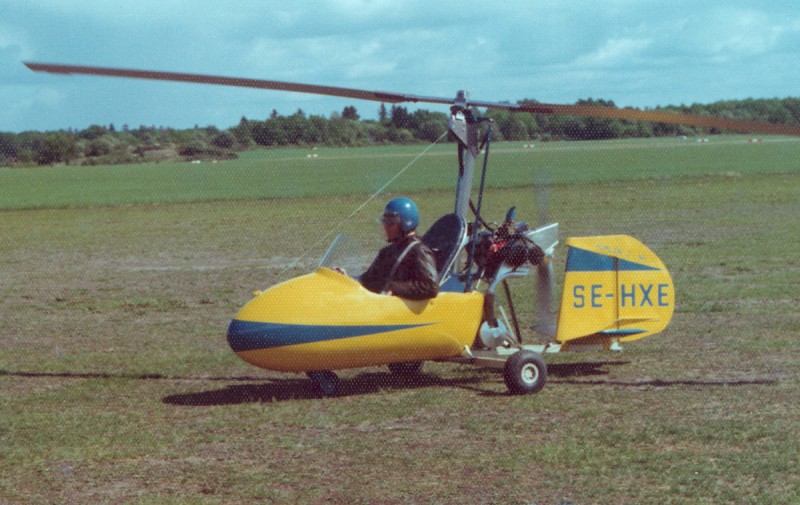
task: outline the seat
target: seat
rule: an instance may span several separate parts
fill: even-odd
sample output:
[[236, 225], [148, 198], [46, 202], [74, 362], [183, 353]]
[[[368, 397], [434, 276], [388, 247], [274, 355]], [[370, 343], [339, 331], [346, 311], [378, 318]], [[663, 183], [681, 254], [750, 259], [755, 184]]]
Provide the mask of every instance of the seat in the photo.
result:
[[438, 219], [426, 232], [422, 237], [422, 241], [431, 249], [436, 260], [438, 279], [440, 285], [445, 281], [448, 273], [452, 267], [458, 254], [466, 241], [467, 235], [467, 226], [464, 219], [455, 214], [448, 214]]

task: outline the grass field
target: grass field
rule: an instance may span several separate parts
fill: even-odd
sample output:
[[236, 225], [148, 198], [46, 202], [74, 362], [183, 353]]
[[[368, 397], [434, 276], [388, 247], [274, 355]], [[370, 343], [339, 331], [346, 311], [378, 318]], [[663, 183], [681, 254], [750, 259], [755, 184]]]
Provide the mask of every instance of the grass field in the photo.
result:
[[[800, 141], [775, 138], [754, 145], [739, 137], [711, 138], [708, 144], [675, 140], [540, 144], [530, 150], [511, 143], [493, 146], [485, 214], [501, 218], [508, 206], [517, 204], [519, 216], [536, 221], [535, 181], [549, 184], [549, 214], [560, 223], [562, 236], [630, 233], [652, 248], [670, 268], [678, 291], [675, 317], [665, 333], [627, 345], [624, 352], [547, 355], [551, 381], [538, 395], [509, 397], [497, 372], [430, 362], [419, 381], [403, 381], [378, 368], [341, 372], [343, 393], [337, 398], [317, 398], [304, 377], [252, 369], [230, 352], [224, 339], [228, 322], [252, 292], [312, 268], [330, 240], [319, 240], [334, 229], [352, 234], [366, 250], [376, 250], [382, 241], [375, 220], [387, 196], [379, 196], [351, 219], [338, 224], [419, 153], [421, 147], [319, 150], [317, 159], [302, 150], [254, 151], [233, 162], [0, 170], [0, 504], [436, 503], [573, 504], [800, 504], [799, 303]], [[424, 227], [453, 207], [453, 146], [438, 146], [408, 169], [389, 192], [412, 194], [422, 209]], [[523, 309], [532, 305], [525, 280], [513, 285]], [[562, 274], [564, 249], [559, 248], [555, 271]]]

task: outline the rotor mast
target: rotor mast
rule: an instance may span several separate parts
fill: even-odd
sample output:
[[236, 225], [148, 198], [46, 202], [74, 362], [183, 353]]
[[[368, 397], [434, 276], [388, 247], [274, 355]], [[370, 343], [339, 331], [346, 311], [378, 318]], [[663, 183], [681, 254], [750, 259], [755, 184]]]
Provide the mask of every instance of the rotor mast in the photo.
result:
[[451, 109], [448, 127], [458, 141], [459, 168], [456, 191], [455, 206], [454, 212], [466, 222], [468, 218], [468, 214], [475, 163], [479, 152], [478, 130], [477, 123], [467, 105], [467, 93], [461, 89], [457, 94]]

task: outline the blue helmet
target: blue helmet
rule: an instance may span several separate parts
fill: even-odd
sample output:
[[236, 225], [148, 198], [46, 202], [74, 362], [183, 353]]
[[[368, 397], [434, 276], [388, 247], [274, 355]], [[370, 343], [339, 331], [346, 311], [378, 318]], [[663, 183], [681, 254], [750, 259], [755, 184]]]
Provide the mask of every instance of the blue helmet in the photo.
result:
[[417, 228], [419, 221], [419, 213], [416, 205], [411, 199], [404, 197], [399, 197], [393, 199], [386, 204], [382, 218], [383, 221], [394, 219], [399, 220], [400, 228], [405, 234]]

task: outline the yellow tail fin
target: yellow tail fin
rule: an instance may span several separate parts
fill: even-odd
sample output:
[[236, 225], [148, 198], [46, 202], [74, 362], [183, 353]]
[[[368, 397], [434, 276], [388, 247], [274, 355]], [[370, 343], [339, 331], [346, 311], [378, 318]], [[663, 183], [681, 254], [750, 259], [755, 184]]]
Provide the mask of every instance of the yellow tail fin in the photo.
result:
[[650, 249], [634, 238], [622, 235], [572, 238], [566, 240], [568, 248], [566, 270], [558, 321], [556, 339], [562, 345], [608, 343], [612, 338], [630, 342], [662, 331], [668, 324], [674, 311], [675, 293], [673, 282], [664, 264]]

